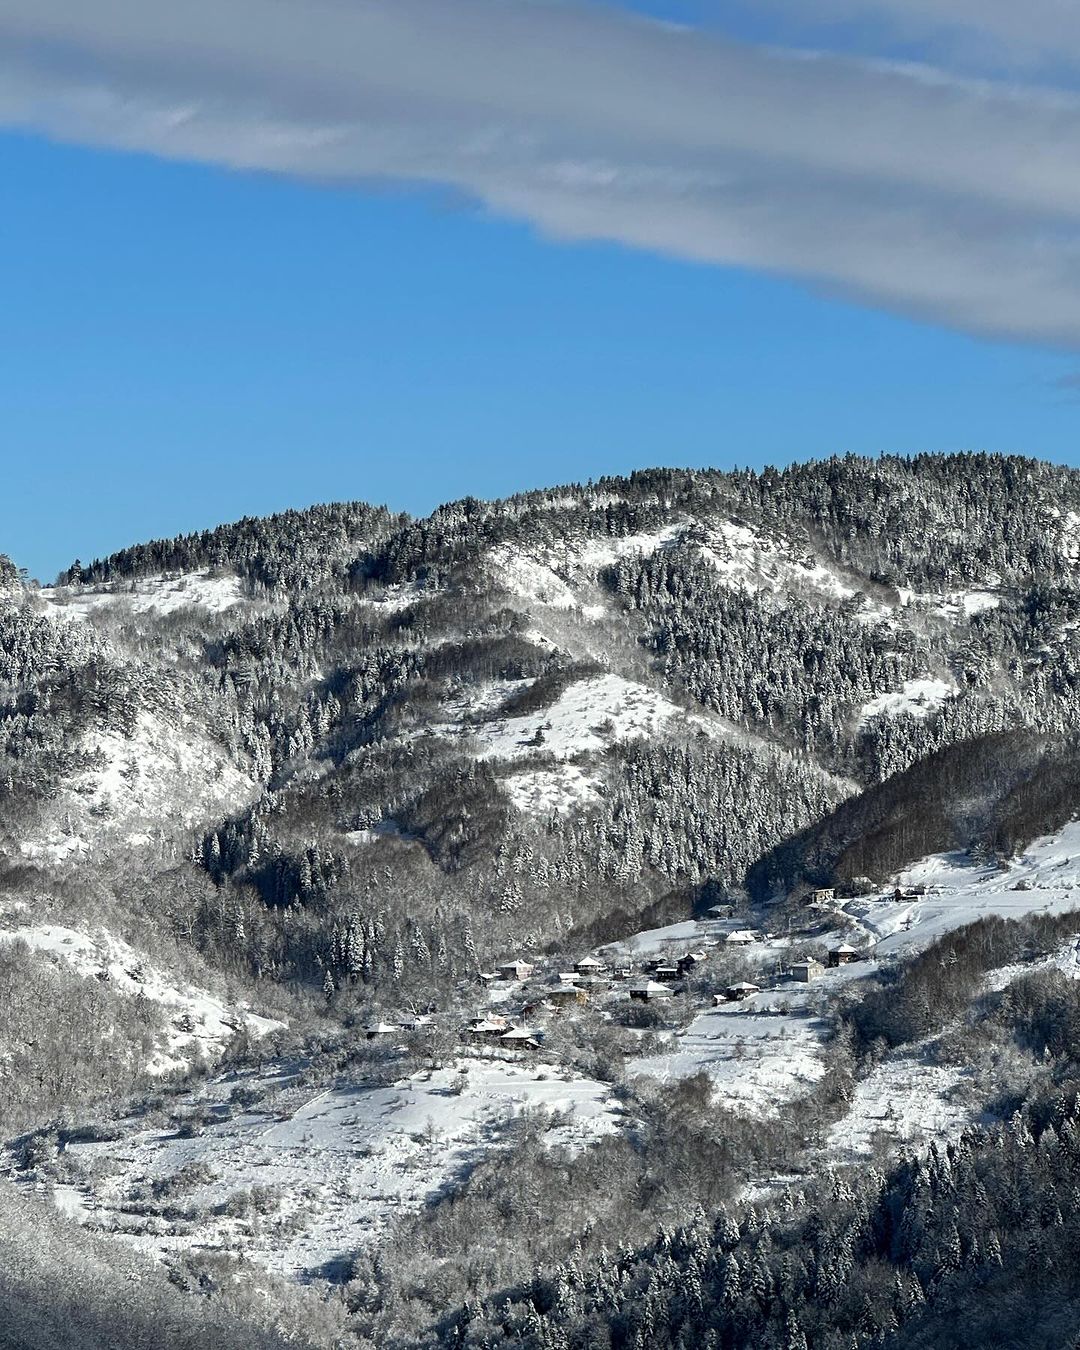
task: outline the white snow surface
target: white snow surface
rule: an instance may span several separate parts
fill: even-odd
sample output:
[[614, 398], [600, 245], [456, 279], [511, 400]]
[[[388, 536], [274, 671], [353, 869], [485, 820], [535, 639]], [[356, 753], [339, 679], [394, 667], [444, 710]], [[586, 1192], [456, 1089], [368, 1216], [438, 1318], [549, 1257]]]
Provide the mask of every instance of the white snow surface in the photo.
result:
[[908, 715], [923, 720], [944, 703], [955, 696], [959, 690], [953, 682], [938, 678], [929, 678], [907, 680], [900, 690], [877, 695], [865, 704], [859, 715], [858, 725], [862, 726], [872, 718], [881, 715], [891, 716]]
[[766, 537], [745, 525], [726, 520], [709, 533], [700, 553], [725, 583], [751, 593], [778, 593], [808, 589], [828, 598], [845, 599], [856, 595], [856, 588], [810, 552], [794, 557], [790, 543]]
[[253, 1014], [241, 1004], [232, 1009], [216, 997], [192, 985], [180, 984], [158, 970], [138, 951], [105, 929], [90, 934], [58, 925], [45, 924], [0, 930], [0, 943], [24, 943], [32, 950], [62, 962], [82, 977], [107, 978], [110, 988], [125, 996], [146, 998], [175, 1012], [167, 1039], [148, 1065], [150, 1073], [161, 1074], [188, 1067], [195, 1058], [216, 1059], [237, 1030], [244, 1025], [255, 1037], [283, 1027], [280, 1022]]
[[[615, 674], [600, 674], [573, 683], [548, 707], [523, 716], [495, 717], [479, 726], [444, 725], [435, 729], [438, 734], [466, 734], [473, 738], [478, 758], [520, 761], [542, 755], [565, 761], [579, 754], [604, 750], [611, 744], [657, 735], [664, 726], [682, 719], [690, 729], [718, 736], [727, 734], [723, 724], [703, 716], [690, 715], [655, 690]], [[542, 742], [536, 743], [537, 731], [542, 733]]]
[[525, 602], [529, 609], [542, 608], [579, 612], [593, 623], [609, 617], [606, 607], [597, 602], [597, 573], [624, 557], [649, 555], [676, 543], [686, 532], [687, 524], [675, 524], [653, 533], [616, 537], [598, 536], [568, 537], [536, 550], [529, 550], [507, 543], [495, 545], [488, 553], [485, 562], [487, 571], [498, 585]]
[[889, 1057], [857, 1084], [847, 1114], [830, 1128], [826, 1147], [837, 1161], [853, 1161], [873, 1155], [877, 1143], [891, 1148], [901, 1144], [911, 1147], [955, 1137], [971, 1124], [974, 1112], [965, 1092], [969, 1076], [956, 1066], [927, 1062], [921, 1046]]
[[[792, 940], [782, 937], [759, 937], [737, 951], [755, 970], [763, 990], [742, 1000], [700, 1010], [687, 1027], [673, 1035], [665, 1051], [633, 1061], [631, 1072], [669, 1082], [704, 1072], [711, 1078], [716, 1104], [765, 1119], [808, 1090], [824, 1074], [823, 1048], [828, 1026], [822, 1015], [827, 1000], [840, 986], [866, 977], [873, 969], [872, 963], [860, 963], [829, 971], [819, 980], [805, 984], [786, 978], [776, 981], [777, 964], [786, 961]], [[696, 950], [722, 949], [725, 935], [736, 928], [734, 921], [687, 920], [640, 933], [600, 950], [606, 961], [626, 955], [638, 960]]]
[[[878, 955], [896, 955], [921, 949], [947, 932], [990, 915], [1017, 918], [1035, 912], [1061, 914], [1080, 910], [1080, 822], [1072, 821], [1057, 834], [1035, 840], [1025, 852], [1002, 869], [974, 865], [961, 854], [930, 855], [899, 874], [895, 883], [901, 887], [925, 885], [929, 893], [897, 902], [889, 894], [863, 897], [843, 903], [843, 910], [858, 922]], [[1080, 911], [1076, 919], [1080, 931]]]
[[729, 1109], [740, 1109], [764, 1118], [813, 1085], [825, 1073], [821, 1052], [826, 1025], [817, 1014], [822, 992], [820, 983], [800, 986], [791, 980], [776, 988], [700, 1013], [687, 1028], [676, 1034], [671, 1051], [634, 1061], [633, 1072], [670, 1080], [705, 1072], [713, 1082], [715, 1100]]
[[600, 786], [597, 779], [578, 766], [571, 764], [564, 764], [555, 769], [526, 770], [506, 779], [504, 785], [514, 805], [525, 814], [543, 814], [556, 811], [561, 812], [594, 802], [600, 794]]
[[113, 730], [85, 732], [76, 746], [93, 758], [66, 781], [43, 817], [42, 833], [21, 842], [23, 856], [58, 861], [88, 851], [96, 839], [106, 834], [124, 846], [143, 847], [164, 830], [189, 829], [254, 796], [256, 784], [231, 763], [225, 751], [192, 726], [173, 726], [156, 713], [140, 711], [131, 738]]
[[241, 579], [232, 574], [213, 574], [206, 571], [185, 574], [126, 580], [99, 587], [65, 587], [43, 588], [39, 593], [49, 613], [57, 617], [83, 619], [106, 608], [125, 609], [137, 614], [167, 615], [181, 609], [194, 607], [220, 614], [245, 600]]
[[[188, 1164], [204, 1164], [213, 1176], [183, 1196], [192, 1219], [153, 1222], [149, 1232], [130, 1233], [130, 1239], [158, 1256], [194, 1245], [216, 1247], [232, 1243], [261, 1265], [285, 1275], [306, 1275], [373, 1242], [395, 1213], [424, 1205], [482, 1152], [496, 1146], [505, 1123], [527, 1109], [551, 1113], [547, 1141], [574, 1149], [617, 1129], [621, 1110], [605, 1084], [569, 1075], [549, 1063], [509, 1058], [490, 1060], [470, 1059], [384, 1087], [346, 1081], [321, 1091], [292, 1084], [298, 1065], [276, 1064], [256, 1076], [225, 1075], [208, 1086], [203, 1102], [210, 1121], [195, 1137], [182, 1138], [172, 1129], [146, 1129], [133, 1119], [119, 1142], [68, 1145], [71, 1156], [93, 1175], [76, 1197], [87, 1221], [123, 1232], [122, 1204], [133, 1182], [169, 1178]], [[210, 1212], [236, 1194], [254, 1187], [271, 1187], [281, 1207], [248, 1233], [237, 1218]], [[244, 1105], [232, 1116], [225, 1104], [236, 1087], [285, 1090], [269, 1107]]]

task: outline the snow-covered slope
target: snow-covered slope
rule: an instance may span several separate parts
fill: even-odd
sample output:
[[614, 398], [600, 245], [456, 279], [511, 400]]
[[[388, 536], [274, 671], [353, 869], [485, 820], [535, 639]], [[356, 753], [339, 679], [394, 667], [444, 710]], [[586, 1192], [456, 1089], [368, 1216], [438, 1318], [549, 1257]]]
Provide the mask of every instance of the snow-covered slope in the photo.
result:
[[[989, 915], [1017, 918], [1038, 911], [1058, 914], [1080, 910], [1080, 821], [1073, 821], [1057, 834], [1039, 839], [1003, 869], [972, 864], [965, 856], [953, 854], [933, 855], [909, 867], [895, 881], [900, 888], [925, 887], [927, 894], [896, 901], [892, 892], [850, 900], [843, 905], [844, 911], [858, 922], [879, 955], [898, 955], [924, 947], [946, 932]], [[1080, 931], [1080, 911], [1076, 920]]]
[[[562, 809], [594, 799], [600, 786], [588, 769], [569, 761], [602, 753], [619, 744], [664, 735], [684, 734], [723, 737], [734, 733], [719, 719], [687, 712], [649, 686], [610, 672], [574, 681], [550, 704], [530, 714], [501, 715], [499, 709], [510, 698], [528, 688], [531, 681], [491, 682], [477, 686], [444, 707], [444, 720], [425, 726], [419, 734], [456, 739], [477, 758], [512, 765], [514, 771], [504, 782], [513, 802], [524, 812]], [[555, 769], [535, 762], [553, 759], [560, 762]]]
[[[606, 1085], [572, 1076], [547, 1063], [468, 1060], [381, 1088], [347, 1080], [320, 1092], [300, 1086], [297, 1063], [269, 1063], [261, 1073], [217, 1078], [185, 1106], [203, 1122], [196, 1130], [146, 1129], [136, 1120], [127, 1121], [118, 1142], [70, 1144], [67, 1159], [84, 1178], [75, 1201], [82, 1221], [120, 1233], [159, 1255], [191, 1246], [237, 1248], [267, 1268], [291, 1275], [310, 1275], [372, 1243], [395, 1213], [420, 1206], [485, 1150], [496, 1146], [506, 1123], [525, 1110], [549, 1113], [548, 1142], [575, 1148], [617, 1127], [620, 1110]], [[168, 1192], [171, 1177], [176, 1194], [167, 1217], [137, 1218], [129, 1214], [132, 1186]]]
[[169, 722], [156, 712], [139, 713], [131, 737], [114, 730], [84, 732], [75, 748], [87, 757], [86, 764], [64, 783], [44, 811], [38, 831], [21, 842], [21, 852], [28, 858], [54, 860], [85, 853], [104, 837], [124, 847], [143, 847], [194, 827], [253, 799], [256, 784], [230, 761], [227, 755], [189, 720]]
[[256, 1037], [282, 1027], [280, 1022], [256, 1015], [243, 1006], [230, 1007], [206, 991], [174, 980], [151, 963], [144, 955], [104, 929], [91, 934], [58, 925], [29, 925], [18, 927], [0, 927], [0, 943], [21, 943], [66, 965], [81, 977], [107, 980], [114, 991], [131, 998], [142, 997], [167, 1009], [171, 1021], [166, 1040], [158, 1049], [147, 1068], [156, 1075], [187, 1068], [198, 1060], [214, 1061], [241, 1026]]
[[104, 612], [167, 615], [186, 608], [197, 608], [213, 613], [223, 613], [245, 600], [241, 580], [233, 574], [189, 573], [172, 576], [151, 577], [99, 587], [44, 587], [39, 593], [49, 615], [74, 619], [85, 619], [91, 614]]

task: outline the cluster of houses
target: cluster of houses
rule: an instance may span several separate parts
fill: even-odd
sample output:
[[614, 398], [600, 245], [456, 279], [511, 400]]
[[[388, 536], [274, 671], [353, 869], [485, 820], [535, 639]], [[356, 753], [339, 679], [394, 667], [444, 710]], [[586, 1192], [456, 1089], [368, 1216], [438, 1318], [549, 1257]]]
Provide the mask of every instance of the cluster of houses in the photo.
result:
[[[592, 994], [607, 992], [616, 987], [625, 987], [631, 999], [647, 1001], [651, 998], [671, 997], [673, 987], [709, 959], [706, 950], [693, 950], [676, 957], [657, 958], [636, 964], [627, 958], [609, 962], [590, 954], [577, 961], [571, 970], [559, 972], [553, 980], [539, 991], [536, 1000], [525, 1008], [526, 1015], [533, 1010], [586, 1004]], [[498, 983], [520, 983], [529, 981], [536, 972], [536, 966], [522, 959], [517, 958], [479, 976], [481, 983], [489, 986]]]
[[[538, 1050], [544, 1034], [531, 1025], [547, 1014], [569, 1006], [586, 1006], [593, 995], [624, 989], [631, 1001], [645, 1003], [665, 1001], [681, 990], [686, 979], [705, 966], [712, 952], [722, 947], [737, 949], [762, 941], [762, 935], [749, 929], [736, 929], [725, 934], [702, 939], [702, 947], [648, 958], [635, 963], [624, 956], [607, 961], [594, 954], [584, 956], [569, 970], [560, 972], [539, 988], [530, 988], [528, 998], [512, 1017], [485, 1007], [459, 1030], [463, 1039], [472, 1044], [517, 1051]], [[537, 965], [518, 956], [479, 976], [480, 983], [489, 987], [529, 984], [537, 973]], [[418, 1015], [391, 1022], [380, 1021], [365, 1028], [369, 1040], [422, 1030], [433, 1023], [431, 1015]], [[807, 984], [823, 976], [827, 968], [821, 960], [806, 958], [793, 963], [786, 972], [793, 981]], [[714, 1005], [744, 1000], [761, 991], [761, 986], [745, 979], [712, 996]], [[836, 968], [861, 959], [859, 951], [843, 941], [827, 952], [828, 968]]]

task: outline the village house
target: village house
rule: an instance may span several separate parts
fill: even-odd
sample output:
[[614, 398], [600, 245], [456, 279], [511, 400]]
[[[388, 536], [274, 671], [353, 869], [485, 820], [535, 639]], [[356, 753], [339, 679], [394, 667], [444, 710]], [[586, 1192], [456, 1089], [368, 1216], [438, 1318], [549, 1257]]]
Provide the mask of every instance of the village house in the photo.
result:
[[474, 1038], [484, 1040], [499, 1039], [510, 1027], [509, 1019], [501, 1015], [491, 1015], [475, 1018], [468, 1026], [467, 1033]]
[[629, 993], [630, 1000], [645, 1002], [667, 999], [671, 997], [673, 992], [669, 985], [660, 983], [653, 980], [648, 980], [630, 986]]
[[817, 904], [821, 905], [834, 903], [836, 897], [834, 888], [818, 888], [811, 891], [808, 897], [808, 902], [812, 904]]
[[725, 920], [733, 917], [736, 907], [732, 904], [717, 904], [710, 907], [706, 913], [706, 917], [711, 920]]
[[706, 962], [707, 958], [706, 953], [702, 951], [695, 951], [686, 953], [678, 960], [677, 965], [679, 970], [684, 973], [690, 973]]
[[835, 968], [849, 964], [859, 959], [858, 950], [845, 942], [829, 950], [828, 961], [830, 968]]
[[577, 978], [576, 984], [579, 989], [596, 992], [610, 989], [611, 982], [605, 975], [582, 975]]
[[540, 1043], [533, 1032], [523, 1027], [512, 1027], [499, 1038], [499, 1044], [511, 1049], [535, 1050], [539, 1049]]
[[760, 986], [748, 981], [742, 981], [728, 987], [724, 993], [724, 999], [728, 1002], [740, 1001], [760, 992]]
[[607, 968], [604, 962], [593, 956], [589, 955], [576, 962], [575, 970], [578, 975], [592, 977], [602, 974]]
[[791, 967], [791, 976], [795, 981], [808, 983], [824, 975], [825, 967], [819, 960], [808, 958], [793, 963]]
[[393, 1024], [380, 1021], [369, 1025], [366, 1029], [366, 1035], [368, 1040], [372, 1040], [397, 1033], [401, 1029]]
[[535, 966], [518, 957], [513, 961], [500, 965], [497, 969], [500, 978], [509, 981], [523, 981], [529, 979], [534, 974]]
[[570, 1006], [585, 1006], [588, 1002], [588, 993], [574, 984], [561, 984], [545, 990], [544, 998], [556, 1008]]
[[748, 930], [735, 930], [726, 935], [725, 942], [726, 946], [744, 946], [749, 945], [755, 942], [756, 938], [755, 934]]
[[653, 967], [652, 975], [655, 980], [666, 983], [673, 983], [678, 981], [681, 977], [682, 973], [679, 967], [668, 962], [664, 962]]

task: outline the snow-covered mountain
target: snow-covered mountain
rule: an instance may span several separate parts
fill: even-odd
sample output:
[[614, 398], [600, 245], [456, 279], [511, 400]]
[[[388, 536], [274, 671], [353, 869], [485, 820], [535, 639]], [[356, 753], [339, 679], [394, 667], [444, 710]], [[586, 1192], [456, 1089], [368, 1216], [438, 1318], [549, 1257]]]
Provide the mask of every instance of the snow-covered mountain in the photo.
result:
[[[217, 1290], [245, 1280], [281, 1309], [310, 1281], [308, 1344], [577, 1344], [618, 1245], [646, 1250], [700, 1211], [723, 1239], [693, 1278], [736, 1308], [731, 1262], [755, 1269], [754, 1344], [783, 1344], [802, 1276], [780, 1269], [779, 1207], [835, 1175], [834, 1205], [855, 1205], [850, 1177], [1024, 1112], [1034, 1140], [1056, 1092], [1061, 1130], [1069, 1113], [1079, 877], [1080, 475], [1032, 460], [967, 457], [831, 461], [763, 474], [659, 471], [484, 503], [465, 499], [417, 522], [360, 504], [315, 508], [145, 545], [69, 570], [44, 589], [0, 567], [0, 992], [10, 1013], [0, 1035], [7, 1184], [56, 1199], [75, 1244], [101, 1231], [163, 1263], [175, 1286]], [[836, 1345], [865, 1345], [947, 1295], [909, 1259], [888, 1309], [868, 1274], [865, 1317], [837, 1316]], [[735, 1333], [704, 1294], [645, 1335], [628, 1308], [616, 1344], [728, 1343]], [[531, 1314], [514, 1292], [499, 1322], [499, 1293], [536, 1279]], [[986, 1253], [984, 1216], [953, 1223]]]

